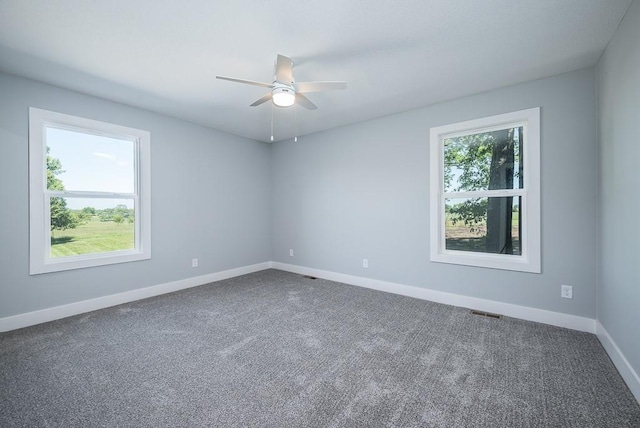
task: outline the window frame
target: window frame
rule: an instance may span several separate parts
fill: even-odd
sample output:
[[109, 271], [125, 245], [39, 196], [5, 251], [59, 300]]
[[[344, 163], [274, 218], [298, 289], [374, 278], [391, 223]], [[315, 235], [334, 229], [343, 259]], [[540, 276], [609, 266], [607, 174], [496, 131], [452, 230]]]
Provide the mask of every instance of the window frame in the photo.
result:
[[[81, 117], [30, 107], [29, 112], [29, 176], [30, 275], [151, 259], [151, 217], [150, 132], [142, 130]], [[119, 193], [95, 191], [51, 190], [47, 189], [46, 158], [46, 127], [48, 127], [127, 140], [134, 142], [134, 193]], [[135, 208], [134, 228], [135, 232], [135, 245], [133, 249], [51, 258], [50, 253], [51, 230], [50, 225], [50, 201], [52, 197], [72, 197], [118, 199], [133, 199]]]
[[[541, 273], [540, 184], [540, 107], [528, 109], [430, 128], [430, 261], [435, 262], [535, 273]], [[524, 189], [503, 189], [463, 192], [445, 192], [444, 183], [444, 140], [448, 138], [497, 130], [524, 125], [523, 158]], [[451, 194], [458, 198], [475, 197], [523, 196], [519, 207], [522, 221], [521, 255], [512, 255], [476, 252], [446, 249], [445, 224], [445, 199], [451, 198]]]

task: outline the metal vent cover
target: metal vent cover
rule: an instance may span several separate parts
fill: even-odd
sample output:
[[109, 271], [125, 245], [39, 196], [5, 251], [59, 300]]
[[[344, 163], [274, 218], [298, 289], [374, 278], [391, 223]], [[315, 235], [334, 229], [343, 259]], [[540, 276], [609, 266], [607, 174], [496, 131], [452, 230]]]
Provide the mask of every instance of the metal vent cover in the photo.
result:
[[491, 318], [497, 319], [501, 319], [501, 315], [497, 314], [491, 313], [475, 310], [470, 310], [471, 314], [488, 317]]

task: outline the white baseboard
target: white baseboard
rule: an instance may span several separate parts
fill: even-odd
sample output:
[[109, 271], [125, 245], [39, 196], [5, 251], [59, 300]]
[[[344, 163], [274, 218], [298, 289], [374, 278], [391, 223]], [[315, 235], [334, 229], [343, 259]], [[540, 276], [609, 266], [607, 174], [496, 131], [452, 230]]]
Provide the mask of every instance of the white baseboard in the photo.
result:
[[363, 287], [440, 303], [495, 313], [520, 319], [558, 326], [590, 333], [596, 333], [595, 320], [588, 318], [565, 314], [546, 310], [472, 297], [460, 295], [418, 287], [361, 277], [327, 271], [300, 266], [277, 262], [272, 262], [273, 268], [295, 273], [302, 274]]
[[596, 334], [596, 320], [534, 308], [455, 294], [418, 287], [367, 278], [276, 262], [265, 262], [252, 265], [185, 279], [64, 305], [11, 316], [0, 319], [0, 332], [13, 330], [125, 303], [197, 286], [271, 268], [305, 275], [309, 275], [339, 282], [450, 305], [475, 309], [531, 321], [539, 322]]
[[601, 343], [624, 380], [638, 402], [640, 403], [640, 377], [630, 364], [615, 342], [613, 340], [609, 334], [598, 320], [596, 323], [596, 333]]
[[171, 282], [115, 294], [31, 312], [0, 318], [0, 332], [4, 332], [55, 320], [92, 311], [138, 300], [210, 283], [267, 269], [271, 267], [271, 262], [256, 264]]

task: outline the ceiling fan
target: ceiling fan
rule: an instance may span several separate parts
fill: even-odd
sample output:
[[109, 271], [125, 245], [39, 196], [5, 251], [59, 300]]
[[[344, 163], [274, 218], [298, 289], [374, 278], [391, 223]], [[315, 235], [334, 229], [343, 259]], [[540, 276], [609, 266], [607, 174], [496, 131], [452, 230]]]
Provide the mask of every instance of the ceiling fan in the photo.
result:
[[292, 74], [293, 62], [289, 57], [278, 54], [275, 66], [275, 76], [272, 84], [222, 76], [215, 76], [218, 79], [270, 88], [270, 91], [251, 105], [253, 107], [260, 105], [270, 100], [278, 107], [289, 107], [296, 103], [310, 110], [314, 110], [318, 107], [313, 103], [303, 94], [317, 92], [346, 89], [346, 81], [326, 81], [304, 82], [295, 82]]

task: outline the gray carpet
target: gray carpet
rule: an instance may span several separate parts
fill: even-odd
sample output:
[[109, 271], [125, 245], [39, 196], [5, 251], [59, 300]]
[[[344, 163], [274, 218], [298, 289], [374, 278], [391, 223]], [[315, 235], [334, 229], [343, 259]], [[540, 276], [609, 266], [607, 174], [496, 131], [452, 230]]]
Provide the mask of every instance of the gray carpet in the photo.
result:
[[470, 314], [467, 310], [274, 270], [268, 270], [217, 283], [73, 317], [0, 335], [0, 427], [176, 427], [180, 426], [319, 427], [355, 426], [499, 427], [640, 427], [640, 408], [594, 335], [508, 318], [498, 320]]

